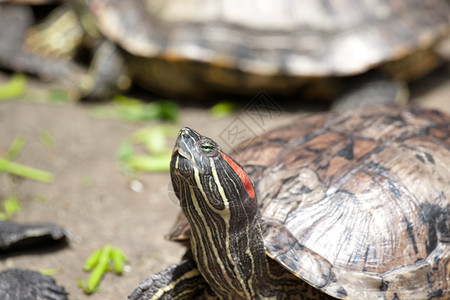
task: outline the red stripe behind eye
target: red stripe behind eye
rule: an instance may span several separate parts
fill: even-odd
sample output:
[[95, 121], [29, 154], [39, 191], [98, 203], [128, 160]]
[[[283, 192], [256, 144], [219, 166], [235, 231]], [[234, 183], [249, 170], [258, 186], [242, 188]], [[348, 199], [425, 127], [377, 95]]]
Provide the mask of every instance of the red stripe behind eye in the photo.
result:
[[243, 169], [238, 166], [232, 159], [223, 153], [221, 152], [220, 154], [228, 163], [238, 175], [240, 177], [242, 184], [243, 184], [246, 191], [251, 198], [255, 198], [255, 192], [252, 184], [249, 178]]

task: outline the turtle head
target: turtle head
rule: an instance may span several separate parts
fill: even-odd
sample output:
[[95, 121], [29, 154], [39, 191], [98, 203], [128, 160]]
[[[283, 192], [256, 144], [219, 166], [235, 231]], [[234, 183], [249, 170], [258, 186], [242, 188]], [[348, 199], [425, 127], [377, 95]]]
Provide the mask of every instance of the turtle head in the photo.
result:
[[190, 241], [193, 255], [199, 270], [211, 287], [219, 296], [238, 295], [242, 298], [249, 299], [256, 298], [266, 265], [266, 258], [261, 229], [257, 203], [253, 186], [249, 178], [239, 164], [222, 151], [216, 142], [188, 128], [182, 128], [179, 134], [173, 152], [170, 169], [172, 182], [175, 193], [180, 201], [181, 208], [189, 223], [191, 231], [191, 237]]
[[180, 130], [172, 153], [171, 172], [183, 177], [187, 180], [193, 177], [192, 174], [194, 169], [202, 174], [211, 173], [209, 166], [209, 160], [218, 158], [220, 150], [219, 146], [212, 140], [201, 135], [192, 129], [185, 127]]
[[222, 151], [220, 147], [216, 142], [209, 138], [201, 135], [192, 129], [185, 127], [180, 130], [173, 152], [170, 169], [171, 173], [172, 182], [176, 195], [180, 199], [181, 205], [189, 205], [186, 193], [197, 193], [217, 209], [223, 209], [226, 205], [230, 204], [230, 200], [239, 201], [245, 198], [255, 199], [255, 193], [251, 181], [239, 164]]

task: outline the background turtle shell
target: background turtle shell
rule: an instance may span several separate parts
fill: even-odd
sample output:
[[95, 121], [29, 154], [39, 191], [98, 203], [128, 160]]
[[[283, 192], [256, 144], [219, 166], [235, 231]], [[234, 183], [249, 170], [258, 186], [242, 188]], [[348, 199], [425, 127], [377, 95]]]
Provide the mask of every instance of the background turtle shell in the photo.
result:
[[[436, 111], [417, 108], [370, 107], [354, 111], [334, 112], [314, 115], [287, 126], [266, 133], [239, 146], [232, 155], [248, 173], [254, 183], [264, 225], [265, 244], [269, 255], [289, 270], [314, 286], [335, 297], [353, 299], [428, 299], [434, 297], [445, 299], [449, 298], [450, 254], [450, 168], [450, 117]], [[183, 240], [189, 236], [188, 226], [181, 217], [170, 238]]]
[[133, 0], [129, 1], [111, 0], [89, 0], [89, 4], [102, 32], [128, 52], [135, 56], [130, 62], [131, 69], [136, 71], [134, 75], [146, 86], [151, 86], [174, 93], [200, 88], [227, 91], [231, 88], [252, 93], [261, 89], [287, 93], [298, 87], [307, 78], [359, 74], [383, 62], [400, 59], [416, 51], [429, 48], [448, 31], [450, 6], [448, 1], [437, 0], [389, 1], [385, 0], [367, 1], [340, 0], [336, 1], [278, 1], [276, 7], [267, 1], [243, 0], [210, 0], [206, 1], [188, 0]]

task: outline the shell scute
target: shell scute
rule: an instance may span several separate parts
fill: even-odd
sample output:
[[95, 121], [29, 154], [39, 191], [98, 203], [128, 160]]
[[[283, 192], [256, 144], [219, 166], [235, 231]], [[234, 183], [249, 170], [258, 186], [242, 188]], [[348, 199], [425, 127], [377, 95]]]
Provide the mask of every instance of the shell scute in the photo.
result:
[[269, 223], [265, 223], [263, 230], [263, 234], [266, 242], [268, 242], [266, 247], [269, 254], [274, 254], [273, 258], [287, 269], [292, 270], [294, 274], [306, 281], [315, 287], [321, 289], [328, 285], [330, 281], [336, 281], [335, 276], [332, 271], [332, 265], [324, 258], [299, 244], [294, 236], [282, 226]]

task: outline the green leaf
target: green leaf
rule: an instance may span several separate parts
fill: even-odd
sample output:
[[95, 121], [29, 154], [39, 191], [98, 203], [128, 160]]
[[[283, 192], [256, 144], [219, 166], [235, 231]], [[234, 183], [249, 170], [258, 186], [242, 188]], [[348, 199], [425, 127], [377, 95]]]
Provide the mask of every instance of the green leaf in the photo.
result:
[[[127, 140], [121, 144], [119, 151], [118, 158], [121, 163], [122, 171], [131, 174], [136, 173], [136, 171], [155, 172], [164, 172], [169, 171], [169, 166], [171, 158], [171, 147], [168, 146], [168, 142], [172, 137], [175, 138], [179, 129], [171, 125], [160, 125], [158, 126], [146, 127], [135, 132], [132, 137], [134, 142], [134, 145]], [[142, 144], [146, 149], [149, 154], [147, 155], [135, 155], [133, 152], [133, 147], [137, 144]]]
[[[78, 280], [78, 286], [83, 289], [84, 293], [91, 294], [97, 291], [101, 280], [105, 272], [109, 271], [113, 271], [117, 274], [122, 274], [123, 270], [123, 265], [127, 260], [125, 256], [121, 250], [108, 244], [107, 244], [102, 248], [98, 249], [93, 252], [86, 261], [84, 265], [84, 271], [91, 271], [88, 280], [86, 284], [83, 283], [82, 280]], [[110, 267], [111, 260], [114, 266], [114, 271]]]
[[213, 118], [216, 119], [220, 119], [228, 116], [236, 112], [238, 108], [238, 106], [233, 102], [228, 101], [224, 101], [216, 104], [210, 109], [210, 113]]
[[105, 106], [105, 105], [94, 107], [93, 112], [94, 117], [106, 119], [112, 119], [123, 120], [131, 122], [145, 122], [159, 120], [176, 121], [179, 109], [176, 103], [169, 101], [157, 101], [149, 103], [146, 103], [138, 99], [131, 98], [121, 95], [116, 95], [112, 105]]
[[93, 179], [89, 177], [83, 177], [81, 180], [83, 186], [87, 188], [92, 187], [94, 183]]
[[18, 176], [38, 181], [46, 183], [50, 183], [54, 181], [54, 177], [51, 173], [34, 168], [30, 167], [1, 158], [0, 159], [0, 172], [4, 171], [5, 172]]
[[15, 195], [9, 195], [3, 202], [3, 211], [0, 212], [0, 220], [4, 220], [2, 221], [8, 220], [15, 215], [19, 213], [21, 209], [21, 205], [19, 201]]
[[63, 103], [68, 102], [70, 101], [70, 97], [68, 92], [64, 90], [50, 90], [48, 93], [48, 101], [51, 103]]
[[125, 163], [133, 169], [136, 170], [151, 172], [166, 172], [170, 170], [171, 153], [162, 153], [164, 154], [152, 155], [153, 156], [145, 155], [137, 155], [129, 158], [129, 160]]
[[13, 99], [18, 98], [24, 95], [26, 89], [27, 83], [26, 77], [24, 74], [18, 73], [12, 76], [11, 80], [1, 85], [0, 86], [0, 100], [9, 100]]
[[40, 272], [40, 273], [44, 275], [51, 276], [55, 275], [56, 274], [60, 273], [60, 270], [58, 269], [43, 269], [38, 271]]
[[117, 159], [122, 162], [127, 160], [134, 155], [134, 151], [132, 143], [128, 140], [123, 140], [120, 145], [117, 155]]
[[158, 153], [167, 152], [167, 140], [165, 134], [161, 129], [161, 127], [153, 127], [148, 130], [138, 132], [135, 136], [137, 140], [143, 144], [148, 152], [158, 154]]
[[90, 275], [86, 285], [83, 289], [85, 293], [90, 294], [94, 293], [98, 290], [98, 286], [105, 272], [108, 271], [108, 265], [101, 265], [99, 264], [95, 266]]
[[4, 157], [4, 159], [8, 160], [12, 160], [16, 158], [20, 153], [25, 145], [25, 141], [26, 142], [24, 137], [19, 135], [20, 136], [16, 136], [11, 146], [8, 150], [7, 154]]
[[175, 102], [171, 101], [161, 101], [157, 102], [151, 103], [148, 105], [153, 104], [154, 106], [153, 108], [149, 107], [150, 109], [154, 109], [157, 110], [158, 114], [157, 115], [159, 120], [165, 120], [169, 121], [176, 122], [178, 118], [178, 114], [179, 110], [178, 106]]
[[124, 266], [124, 262], [128, 261], [125, 255], [121, 250], [117, 248], [113, 248], [111, 254], [112, 259], [115, 273], [120, 275], [121, 274], [123, 273]]
[[46, 197], [43, 195], [35, 193], [34, 193], [30, 196], [32, 196], [32, 200], [39, 203], [46, 203], [48, 201]]
[[85, 269], [92, 270], [90, 274], [86, 285], [83, 287], [83, 291], [88, 294], [93, 293], [98, 290], [98, 286], [105, 272], [108, 271], [111, 251], [111, 246], [108, 244], [101, 249], [95, 251], [88, 259], [85, 264]]
[[178, 128], [168, 125], [162, 125], [158, 126], [147, 127], [142, 129], [133, 134], [133, 137], [136, 142], [143, 144], [147, 151], [151, 154], [160, 154], [166, 152], [170, 152], [172, 148], [167, 145], [168, 138], [176, 138], [178, 132]]
[[44, 129], [40, 129], [39, 132], [39, 139], [42, 144], [47, 148], [50, 149], [54, 147], [55, 143], [55, 141], [49, 132], [50, 131], [48, 131]]
[[86, 261], [83, 269], [86, 271], [88, 271], [92, 270], [94, 266], [98, 264], [100, 257], [100, 256], [102, 253], [102, 249], [97, 249], [92, 253]]
[[19, 213], [21, 209], [21, 206], [19, 201], [16, 196], [12, 195], [11, 195], [7, 197], [3, 204], [5, 213], [9, 218]]

